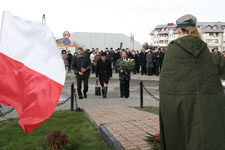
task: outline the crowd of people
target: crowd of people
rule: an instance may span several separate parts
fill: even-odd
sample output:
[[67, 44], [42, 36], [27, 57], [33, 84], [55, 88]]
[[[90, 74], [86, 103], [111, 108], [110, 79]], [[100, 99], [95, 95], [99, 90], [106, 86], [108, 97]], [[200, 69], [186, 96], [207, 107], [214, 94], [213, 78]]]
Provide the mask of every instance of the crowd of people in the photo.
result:
[[[133, 74], [138, 74], [151, 76], [154, 75], [159, 75], [162, 67], [165, 49], [163, 48], [156, 49], [142, 50], [141, 51], [137, 50], [131, 50], [128, 48], [120, 50], [119, 48], [114, 50], [113, 48], [108, 49], [107, 47], [104, 52], [106, 53], [106, 58], [111, 62], [112, 68], [115, 72], [116, 73], [118, 73], [116, 63], [122, 56], [122, 52], [126, 52], [127, 54], [127, 58], [130, 59], [134, 59], [135, 61], [135, 65], [133, 71], [132, 69]], [[96, 72], [96, 68], [98, 60], [101, 58], [101, 54], [103, 51], [102, 49], [101, 52], [98, 48], [94, 49], [90, 50], [88, 49], [84, 51], [85, 55], [89, 57], [91, 61], [91, 72], [94, 73]], [[67, 56], [65, 50], [62, 51], [62, 56], [64, 60], [65, 66], [67, 69], [68, 67], [68, 72], [71, 72], [72, 55], [70, 51], [69, 50]], [[75, 53], [73, 54], [76, 56], [79, 54]]]
[[223, 53], [219, 52], [217, 48], [215, 48], [211, 50], [211, 53], [213, 64], [215, 67], [221, 78], [221, 79], [225, 79], [225, 50]]
[[[89, 49], [85, 50], [83, 48], [79, 47], [76, 53], [74, 53], [74, 57], [71, 53], [71, 51], [62, 50], [62, 57], [64, 61], [65, 69], [69, 72], [73, 71], [75, 73], [77, 80], [77, 88], [79, 99], [87, 98], [88, 86], [88, 80], [91, 72], [96, 74], [96, 80], [99, 80], [102, 88], [102, 94], [103, 98], [107, 98], [108, 84], [109, 81], [112, 77], [113, 71], [119, 74], [120, 86], [120, 98], [129, 98], [129, 93], [130, 81], [131, 73], [136, 74], [147, 75], [151, 76], [152, 75], [156, 75], [158, 76], [161, 70], [165, 49], [156, 49], [158, 50], [152, 49], [147, 51], [143, 50], [139, 51], [131, 50], [128, 48], [122, 50], [118, 49], [114, 50], [113, 48], [107, 49], [106, 47], [105, 51], [101, 51], [97, 48], [90, 51]], [[130, 59], [133, 59], [135, 63], [131, 70], [127, 71], [128, 70], [122, 70], [119, 65], [121, 61], [126, 61]], [[83, 91], [81, 91], [82, 87], [82, 81], [84, 86]]]
[[[154, 75], [158, 76], [160, 74], [163, 63], [164, 56], [165, 52], [165, 49], [163, 48], [144, 50], [131, 50], [128, 48], [120, 50], [119, 48], [114, 50], [113, 48], [108, 49], [108, 48], [105, 49], [106, 59], [111, 62], [112, 69], [115, 73], [119, 73], [116, 65], [117, 60], [118, 60], [122, 57], [121, 53], [125, 51], [127, 54], [127, 58], [130, 59], [134, 59], [135, 61], [135, 65], [133, 70], [133, 74], [138, 74], [151, 76]], [[216, 67], [221, 79], [225, 80], [225, 51], [222, 53], [218, 51], [218, 48], [213, 48], [211, 51], [212, 60], [215, 67]], [[91, 62], [91, 73], [96, 73], [96, 68], [98, 60], [101, 58], [101, 54], [103, 50], [100, 51], [97, 47], [96, 49], [92, 48], [92, 50], [86, 49], [88, 50], [84, 50], [84, 54], [90, 58]], [[72, 55], [70, 50], [66, 51], [67, 50], [62, 50], [62, 56], [64, 61], [65, 67], [68, 72], [71, 72], [72, 66], [72, 59], [73, 55], [76, 56], [79, 54], [76, 52]]]

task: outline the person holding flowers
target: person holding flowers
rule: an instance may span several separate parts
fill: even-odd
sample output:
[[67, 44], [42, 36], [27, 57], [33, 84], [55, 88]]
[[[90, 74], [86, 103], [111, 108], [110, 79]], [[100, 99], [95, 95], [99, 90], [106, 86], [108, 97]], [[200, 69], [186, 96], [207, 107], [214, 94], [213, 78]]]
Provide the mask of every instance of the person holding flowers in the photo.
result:
[[122, 52], [122, 56], [119, 60], [118, 58], [117, 65], [117, 67], [119, 72], [120, 88], [120, 96], [121, 98], [126, 97], [124, 98], [129, 98], [130, 79], [131, 73], [131, 72], [134, 68], [135, 63], [133, 59], [129, 59], [128, 60], [126, 51], [124, 51]]

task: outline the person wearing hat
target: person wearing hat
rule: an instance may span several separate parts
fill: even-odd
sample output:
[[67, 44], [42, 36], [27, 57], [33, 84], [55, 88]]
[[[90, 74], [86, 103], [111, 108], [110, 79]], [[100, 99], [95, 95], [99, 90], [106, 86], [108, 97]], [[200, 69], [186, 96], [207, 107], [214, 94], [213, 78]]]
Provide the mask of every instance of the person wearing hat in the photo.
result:
[[215, 67], [214, 67], [210, 53], [206, 43], [200, 39], [201, 37], [196, 26], [197, 18], [191, 15], [185, 15], [177, 20], [177, 27], [179, 38], [171, 42], [168, 46], [167, 51], [166, 51], [159, 83], [160, 99], [160, 137], [161, 141], [160, 144], [161, 150], [225, 150], [225, 97], [222, 85]]
[[108, 58], [107, 60], [107, 54], [104, 52], [102, 52], [101, 55], [101, 60], [100, 58], [97, 62], [96, 71], [96, 80], [99, 80], [102, 88], [102, 94], [103, 98], [107, 98], [108, 84], [109, 80], [113, 79], [112, 78], [112, 71], [111, 62]]

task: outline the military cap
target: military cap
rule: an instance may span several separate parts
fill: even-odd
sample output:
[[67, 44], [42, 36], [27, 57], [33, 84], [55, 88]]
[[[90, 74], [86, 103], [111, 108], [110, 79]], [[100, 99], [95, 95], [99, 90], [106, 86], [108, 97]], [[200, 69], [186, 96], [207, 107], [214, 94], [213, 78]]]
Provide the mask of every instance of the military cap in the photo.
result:
[[195, 16], [189, 14], [185, 15], [176, 20], [177, 27], [195, 27], [196, 26], [197, 18]]

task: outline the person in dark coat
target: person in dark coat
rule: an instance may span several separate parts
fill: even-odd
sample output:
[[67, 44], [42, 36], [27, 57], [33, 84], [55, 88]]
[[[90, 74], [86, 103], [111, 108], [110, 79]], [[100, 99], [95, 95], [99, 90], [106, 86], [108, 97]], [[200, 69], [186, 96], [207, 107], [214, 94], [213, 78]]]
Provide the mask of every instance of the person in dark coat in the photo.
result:
[[213, 53], [211, 54], [214, 66], [217, 70], [218, 74], [221, 74], [220, 67], [221, 55], [217, 48], [215, 48]]
[[67, 54], [68, 56], [68, 72], [71, 72], [72, 58], [73, 57], [70, 50], [69, 49]]
[[160, 54], [159, 63], [159, 71], [161, 74], [162, 64], [163, 66], [164, 54], [164, 50], [165, 52], [164, 48], [162, 49], [160, 49], [159, 54]]
[[113, 56], [113, 60], [116, 73], [118, 73], [118, 69], [116, 64], [118, 60], [121, 56], [118, 50], [116, 50], [114, 55]]
[[72, 64], [72, 69], [73, 69], [77, 79], [77, 88], [79, 99], [83, 99], [83, 96], [81, 90], [82, 86], [81, 85], [83, 80], [84, 87], [83, 92], [85, 100], [87, 98], [88, 86], [88, 82], [90, 74], [91, 62], [90, 58], [86, 55], [84, 53], [83, 48], [79, 47], [78, 50], [78, 55], [73, 57]]
[[141, 66], [141, 75], [145, 74], [146, 75], [147, 74], [146, 63], [146, 55], [145, 50], [142, 50], [140, 54]]
[[160, 146], [161, 150], [225, 150], [225, 97], [222, 85], [219, 76], [214, 67], [210, 53], [206, 43], [202, 40], [197, 28], [195, 27], [197, 20], [193, 15], [185, 15], [177, 20], [177, 26], [179, 38], [171, 42], [168, 46], [165, 56], [159, 82], [160, 100]]
[[102, 54], [101, 52], [101, 59], [98, 60], [96, 68], [96, 80], [99, 80], [102, 88], [102, 94], [103, 98], [107, 98], [108, 84], [109, 80], [113, 79], [112, 78], [112, 71], [111, 62], [108, 58], [107, 60], [107, 55], [104, 51]]
[[128, 59], [131, 59], [132, 55], [132, 53], [131, 53], [129, 48], [126, 48], [127, 56]]
[[155, 73], [158, 77], [159, 74], [159, 71], [161, 63], [160, 53], [159, 50], [155, 52], [153, 58], [154, 56], [155, 64]]
[[119, 71], [120, 88], [120, 96], [121, 98], [126, 97], [124, 98], [129, 98], [129, 94], [130, 82], [130, 71], [128, 70], [121, 70], [119, 65], [121, 61], [125, 61], [128, 60], [126, 51], [124, 51], [122, 52], [122, 56], [121, 58], [117, 60], [117, 68]]
[[141, 60], [139, 51], [137, 49], [136, 54], [136, 58], [137, 58], [135, 62], [136, 68], [136, 73], [139, 73], [140, 71]]
[[151, 76], [153, 73], [153, 67], [154, 69], [153, 60], [153, 56], [152, 51], [149, 51], [149, 52], [146, 57], [146, 67], [148, 72], [148, 76]]
[[133, 73], [136, 74], [137, 70], [137, 66], [135, 65], [137, 65], [136, 61], [137, 63], [138, 59], [134, 50], [130, 53], [132, 53], [131, 59], [134, 59], [135, 63]]

